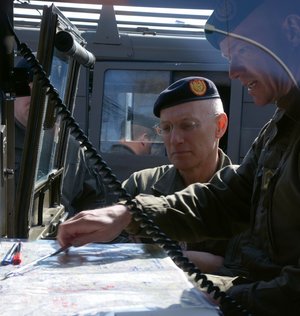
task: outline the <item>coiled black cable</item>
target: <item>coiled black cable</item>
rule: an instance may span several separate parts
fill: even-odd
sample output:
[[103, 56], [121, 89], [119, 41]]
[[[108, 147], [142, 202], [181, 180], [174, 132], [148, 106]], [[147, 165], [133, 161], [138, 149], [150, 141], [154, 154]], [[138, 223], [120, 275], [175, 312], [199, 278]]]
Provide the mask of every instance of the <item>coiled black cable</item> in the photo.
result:
[[145, 231], [147, 235], [152, 238], [155, 243], [160, 245], [172, 259], [176, 265], [193, 278], [194, 282], [202, 288], [216, 300], [220, 300], [221, 305], [221, 309], [224, 315], [251, 315], [245, 308], [215, 285], [186, 257], [183, 254], [181, 248], [177, 242], [168, 238], [152, 220], [150, 217], [141, 210], [122, 186], [120, 182], [89, 140], [77, 123], [69, 110], [60, 98], [58, 93], [51, 83], [42, 67], [36, 59], [33, 53], [24, 43], [19, 43], [19, 52], [26, 60], [30, 66], [32, 71], [37, 77], [37, 79], [46, 90], [46, 93], [57, 108], [57, 114], [60, 115], [71, 133], [80, 144], [81, 147], [85, 148], [85, 152], [90, 161], [98, 170], [102, 178], [103, 183], [109, 187], [117, 197], [119, 201], [125, 201], [131, 213], [132, 217]]

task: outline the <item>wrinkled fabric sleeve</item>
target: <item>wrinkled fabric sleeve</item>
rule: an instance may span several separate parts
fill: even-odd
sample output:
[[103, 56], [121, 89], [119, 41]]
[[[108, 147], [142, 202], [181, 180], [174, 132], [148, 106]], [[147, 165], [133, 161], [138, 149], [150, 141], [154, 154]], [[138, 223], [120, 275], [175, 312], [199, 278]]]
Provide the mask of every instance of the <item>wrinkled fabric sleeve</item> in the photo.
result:
[[215, 180], [215, 184], [194, 184], [181, 191], [174, 193], [176, 194], [163, 197], [155, 197], [143, 194], [136, 196], [136, 201], [139, 207], [143, 209], [168, 236], [179, 241], [183, 240], [189, 242], [194, 242], [203, 240], [207, 237], [224, 238], [229, 237], [238, 231], [231, 231], [234, 225], [233, 220], [236, 226], [249, 221], [249, 197], [244, 196], [244, 201], [241, 197], [247, 193], [245, 192], [238, 195], [239, 199], [232, 198], [225, 194], [229, 185], [225, 182], [220, 180], [223, 173], [229, 174], [237, 172], [233, 167], [225, 167], [217, 176], [219, 181]]
[[254, 149], [250, 150], [241, 166], [234, 165], [225, 167], [215, 174], [210, 183], [204, 184], [199, 183], [190, 185], [185, 189], [174, 194], [164, 197], [155, 197], [143, 194], [136, 196], [135, 199], [139, 207], [143, 209], [168, 236], [179, 241], [196, 242], [209, 238], [227, 238], [241, 232], [249, 224], [251, 199], [255, 174], [257, 166], [257, 157]]
[[243, 284], [234, 286], [227, 291], [228, 294], [250, 310], [255, 315], [299, 315], [300, 307], [300, 266], [298, 261], [298, 266], [287, 266], [283, 268], [279, 276], [269, 281], [263, 281], [247, 284]]
[[133, 173], [129, 178], [124, 181], [123, 180], [122, 186], [126, 191], [129, 194], [133, 197], [139, 194], [139, 185], [137, 181], [136, 174], [137, 173]]

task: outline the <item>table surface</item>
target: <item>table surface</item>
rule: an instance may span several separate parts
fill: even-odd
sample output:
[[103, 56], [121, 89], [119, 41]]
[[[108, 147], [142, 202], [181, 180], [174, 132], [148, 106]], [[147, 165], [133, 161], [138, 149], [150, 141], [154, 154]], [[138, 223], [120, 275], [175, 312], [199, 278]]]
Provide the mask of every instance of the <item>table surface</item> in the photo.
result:
[[[135, 244], [91, 244], [77, 248], [71, 247], [67, 253], [62, 253], [44, 260], [15, 276], [4, 279], [5, 274], [11, 271], [17, 272], [24, 265], [44, 256], [52, 253], [59, 248], [57, 242], [49, 240], [28, 241], [22, 241], [22, 263], [18, 266], [9, 265], [0, 267], [0, 305], [1, 315], [116, 315], [203, 315], [219, 315], [219, 310], [208, 302], [202, 294], [188, 280], [185, 275], [157, 245]], [[0, 255], [1, 261], [15, 240], [0, 239]]]

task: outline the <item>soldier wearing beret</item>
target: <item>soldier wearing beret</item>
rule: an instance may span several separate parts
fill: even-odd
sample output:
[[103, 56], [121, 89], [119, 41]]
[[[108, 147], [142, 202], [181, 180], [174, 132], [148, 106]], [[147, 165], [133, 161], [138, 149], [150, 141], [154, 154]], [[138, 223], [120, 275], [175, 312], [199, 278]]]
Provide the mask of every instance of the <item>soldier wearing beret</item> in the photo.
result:
[[[300, 314], [300, 129], [300, 93], [299, 89], [300, 73], [299, 55], [300, 51], [300, 2], [293, 0], [221, 0], [206, 24], [206, 37], [229, 61], [229, 75], [231, 79], [238, 79], [247, 89], [249, 94], [258, 106], [275, 103], [277, 108], [272, 119], [265, 125], [252, 145], [240, 166], [227, 166], [220, 170], [208, 184], [192, 184], [184, 190], [165, 197], [155, 197], [151, 195], [138, 195], [135, 200], [140, 208], [169, 236], [178, 240], [199, 241], [207, 237], [230, 237], [240, 232], [240, 224], [249, 224], [250, 228], [235, 241], [235, 245], [226, 252], [223, 269], [218, 272], [218, 279], [224, 283], [223, 290], [252, 314], [274, 316]], [[132, 219], [131, 213], [127, 206], [121, 203], [114, 206], [81, 214], [81, 217], [64, 223], [59, 230], [58, 239], [62, 245], [70, 243], [78, 245], [93, 241], [102, 241], [113, 236], [125, 228], [132, 231], [143, 232]], [[226, 315], [240, 315], [232, 310], [228, 311], [225, 306], [225, 300], [221, 299], [221, 306]]]
[[[209, 79], [202, 77], [187, 77], [177, 81], [160, 93], [154, 105], [153, 112], [160, 120], [157, 130], [158, 134], [162, 137], [170, 164], [138, 171], [131, 175], [122, 185], [133, 197], [141, 193], [152, 194], [156, 196], [166, 196], [182, 189], [195, 182], [209, 182], [216, 171], [231, 163], [230, 159], [219, 147], [219, 141], [226, 131], [227, 127], [227, 116], [224, 111], [222, 102], [215, 84]], [[227, 240], [209, 240], [198, 243], [183, 245], [187, 255], [202, 271], [211, 273], [216, 271], [223, 264], [223, 258], [227, 244]]]

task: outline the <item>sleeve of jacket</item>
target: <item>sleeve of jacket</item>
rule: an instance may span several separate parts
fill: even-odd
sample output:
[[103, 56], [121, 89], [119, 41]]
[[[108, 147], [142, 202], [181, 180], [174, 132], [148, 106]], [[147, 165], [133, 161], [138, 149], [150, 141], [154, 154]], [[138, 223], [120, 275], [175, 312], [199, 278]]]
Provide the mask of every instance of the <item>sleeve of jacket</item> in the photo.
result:
[[300, 309], [300, 302], [299, 298], [300, 292], [300, 265], [298, 261], [298, 266], [287, 266], [283, 268], [279, 276], [269, 281], [261, 281], [253, 283], [237, 285], [232, 287], [227, 291], [229, 295], [235, 299], [255, 315], [299, 315]]
[[165, 165], [153, 168], [149, 168], [134, 172], [129, 178], [122, 183], [123, 188], [133, 197], [134, 197], [141, 193], [152, 194], [154, 193], [152, 189], [153, 186], [159, 178], [165, 171], [169, 169], [170, 168], [166, 165]]
[[122, 185], [123, 187], [126, 191], [128, 193], [132, 196], [130, 197], [134, 197], [140, 193], [139, 190], [139, 186], [136, 177], [136, 173], [133, 173], [129, 178], [124, 181], [123, 181]]
[[164, 197], [155, 197], [148, 195], [137, 195], [136, 200], [137, 204], [142, 208], [169, 237], [180, 241], [195, 242], [203, 240], [208, 237], [213, 238], [227, 238], [241, 232], [249, 224], [251, 201], [254, 180], [257, 167], [257, 157], [260, 145], [255, 143], [240, 166], [233, 165], [224, 167], [213, 178], [210, 183], [204, 184], [197, 183], [191, 185], [185, 189], [174, 194]]

